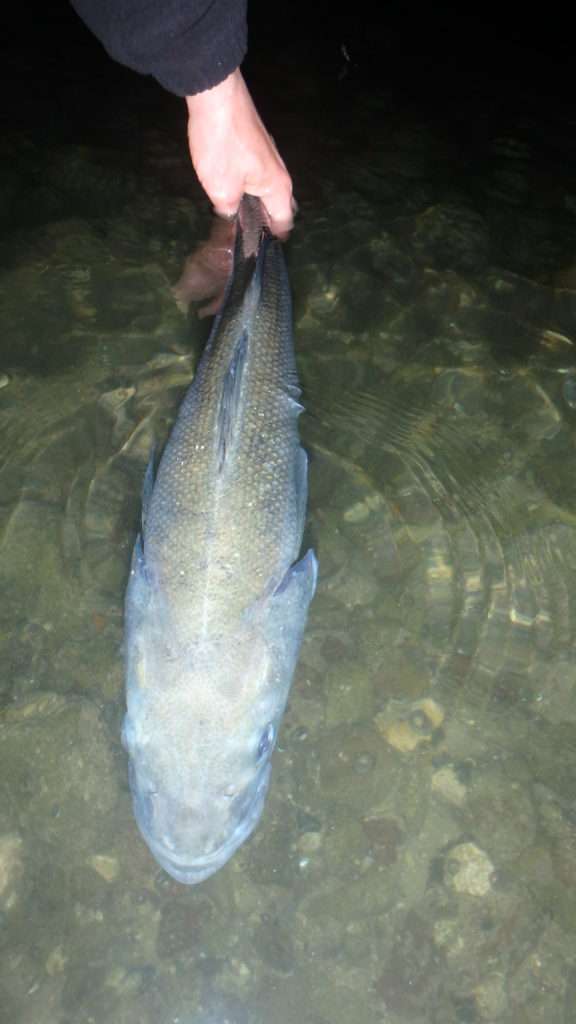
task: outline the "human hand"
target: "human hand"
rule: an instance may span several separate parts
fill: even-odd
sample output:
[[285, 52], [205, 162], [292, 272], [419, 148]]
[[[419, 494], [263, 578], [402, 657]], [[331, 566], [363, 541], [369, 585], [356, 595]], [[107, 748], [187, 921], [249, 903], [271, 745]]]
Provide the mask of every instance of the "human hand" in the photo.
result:
[[277, 150], [274, 142], [261, 121], [240, 71], [237, 69], [216, 87], [186, 98], [189, 116], [188, 137], [191, 159], [201, 184], [220, 216], [230, 218], [237, 212], [243, 194], [248, 193], [260, 197], [268, 215], [272, 232], [283, 239], [292, 228], [295, 208], [291, 178]]

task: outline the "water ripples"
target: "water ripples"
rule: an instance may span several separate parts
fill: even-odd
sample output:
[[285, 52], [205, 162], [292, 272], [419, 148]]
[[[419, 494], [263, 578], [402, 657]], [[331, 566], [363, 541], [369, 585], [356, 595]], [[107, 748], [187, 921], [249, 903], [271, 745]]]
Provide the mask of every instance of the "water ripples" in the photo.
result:
[[[363, 550], [367, 553], [366, 563], [394, 598], [408, 642], [419, 649], [424, 688], [431, 685], [451, 699], [464, 695], [468, 704], [518, 700], [537, 703], [556, 664], [573, 661], [575, 618], [576, 513], [558, 498], [563, 486], [548, 488], [540, 466], [558, 447], [573, 446], [573, 428], [561, 399], [564, 378], [555, 371], [547, 375], [522, 368], [503, 371], [488, 367], [438, 368], [405, 366], [386, 376], [371, 371], [370, 389], [319, 405], [308, 426], [312, 448], [329, 460], [334, 492], [339, 474], [347, 502], [326, 526], [350, 538], [357, 564]], [[382, 617], [383, 643], [398, 644], [398, 636]], [[332, 567], [329, 561], [326, 585], [330, 587]], [[569, 485], [570, 462], [563, 467]]]

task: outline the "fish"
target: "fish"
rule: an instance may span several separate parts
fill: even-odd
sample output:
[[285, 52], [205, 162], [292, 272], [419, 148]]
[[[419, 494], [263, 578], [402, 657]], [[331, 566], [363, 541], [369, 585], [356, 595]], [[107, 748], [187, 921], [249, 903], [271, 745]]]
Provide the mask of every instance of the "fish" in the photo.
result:
[[254, 831], [262, 813], [270, 780], [271, 760], [296, 665], [317, 577], [317, 559], [312, 548], [301, 554], [307, 503], [308, 460], [299, 438], [298, 419], [302, 410], [293, 343], [291, 294], [281, 243], [270, 233], [260, 199], [245, 194], [239, 207], [232, 270], [222, 305], [155, 472], [152, 458], [145, 475], [142, 499], [142, 526], [134, 547], [125, 600], [125, 662], [126, 708], [121, 737], [129, 759], [129, 781], [136, 824], [155, 859], [170, 876], [184, 884], [199, 884], [219, 870]]

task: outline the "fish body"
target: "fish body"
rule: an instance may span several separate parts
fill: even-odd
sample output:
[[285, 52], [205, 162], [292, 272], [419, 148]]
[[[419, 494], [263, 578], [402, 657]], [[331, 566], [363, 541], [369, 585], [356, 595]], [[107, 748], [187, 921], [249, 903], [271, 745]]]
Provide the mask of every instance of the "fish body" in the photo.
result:
[[307, 497], [307, 459], [299, 440], [297, 422], [301, 410], [292, 336], [290, 292], [281, 244], [266, 229], [259, 200], [245, 195], [240, 208], [233, 269], [224, 303], [163, 453], [155, 479], [150, 465], [144, 483], [142, 526], [133, 554], [125, 608], [126, 711], [122, 738], [129, 755], [130, 784], [136, 821], [154, 857], [171, 876], [188, 885], [200, 882], [218, 870], [253, 831], [261, 815], [270, 778], [270, 759], [292, 680], [318, 569], [313, 551], [300, 555]]

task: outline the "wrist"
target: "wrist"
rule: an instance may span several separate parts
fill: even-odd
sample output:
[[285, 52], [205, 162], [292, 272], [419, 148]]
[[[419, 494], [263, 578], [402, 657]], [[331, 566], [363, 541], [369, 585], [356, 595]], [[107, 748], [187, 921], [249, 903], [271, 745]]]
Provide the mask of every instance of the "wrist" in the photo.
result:
[[207, 90], [185, 97], [189, 115], [192, 119], [198, 115], [212, 117], [217, 116], [223, 109], [227, 108], [244, 84], [241, 73], [240, 68], [236, 68], [233, 72], [217, 85]]

